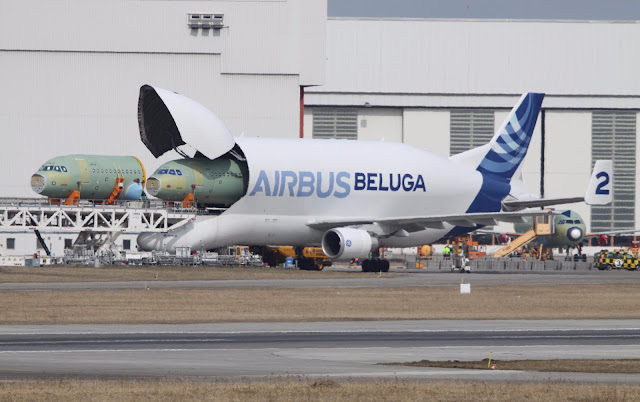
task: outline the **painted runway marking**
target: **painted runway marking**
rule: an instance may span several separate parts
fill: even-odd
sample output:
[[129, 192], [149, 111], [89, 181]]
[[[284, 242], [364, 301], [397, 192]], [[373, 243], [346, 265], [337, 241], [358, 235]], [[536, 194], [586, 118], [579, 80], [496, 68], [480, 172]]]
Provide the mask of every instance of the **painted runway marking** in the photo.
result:
[[[488, 345], [486, 346], [437, 346], [401, 347], [397, 348], [389, 347], [367, 347], [345, 348], [333, 348], [329, 347], [323, 348], [318, 347], [294, 348], [284, 348], [280, 347], [276, 348], [271, 347], [259, 348], [203, 348], [199, 349], [181, 348], [117, 349], [94, 349], [42, 350], [0, 351], [0, 354], [39, 353], [95, 353], [118, 352], [201, 352], [210, 351], [214, 352], [229, 351], [267, 351], [312, 350], [325, 351], [329, 349], [336, 351], [359, 350], [402, 349], [458, 349], [462, 348], [469, 349], [485, 349], [490, 348], [499, 349], [522, 348], [561, 348], [566, 349], [567, 345], [539, 345], [507, 346]], [[576, 345], [570, 345], [574, 348], [590, 347], [611, 347], [640, 348], [640, 344], [636, 345]]]

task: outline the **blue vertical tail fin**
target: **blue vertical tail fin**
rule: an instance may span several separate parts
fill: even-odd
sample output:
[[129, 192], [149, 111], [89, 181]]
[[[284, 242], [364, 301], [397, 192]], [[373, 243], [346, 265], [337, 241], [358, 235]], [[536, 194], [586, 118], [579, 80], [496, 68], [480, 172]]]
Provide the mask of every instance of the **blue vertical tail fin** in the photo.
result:
[[490, 142], [490, 148], [477, 168], [479, 172], [496, 176], [506, 179], [510, 179], [519, 166], [527, 152], [537, 120], [544, 94], [538, 93], [528, 93], [521, 96], [519, 103], [511, 111]]
[[527, 93], [522, 95], [519, 101], [514, 107], [488, 144], [451, 157], [457, 161], [467, 164], [473, 164], [479, 172], [503, 179], [510, 180], [520, 165], [527, 152], [544, 96], [542, 93]]

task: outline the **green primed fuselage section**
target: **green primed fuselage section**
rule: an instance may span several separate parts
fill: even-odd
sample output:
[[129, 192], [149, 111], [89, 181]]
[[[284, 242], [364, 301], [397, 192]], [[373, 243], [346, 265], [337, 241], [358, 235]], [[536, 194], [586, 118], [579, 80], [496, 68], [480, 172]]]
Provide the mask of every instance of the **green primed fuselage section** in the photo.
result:
[[[117, 177], [123, 177], [123, 196], [127, 196], [127, 191], [134, 187], [143, 186], [145, 179], [145, 171], [139, 160], [132, 156], [116, 156], [76, 154], [56, 157], [46, 162], [42, 166], [31, 178], [31, 185], [34, 191], [47, 197], [63, 199], [69, 197], [74, 190], [78, 190], [82, 199], [93, 199], [100, 200], [107, 199], [112, 193], [116, 184]], [[130, 196], [136, 192], [129, 191]]]
[[[563, 248], [567, 246], [575, 246], [582, 242], [583, 238], [577, 241], [572, 241], [568, 236], [568, 231], [576, 227], [580, 229], [583, 235], [586, 233], [586, 226], [583, 219], [577, 212], [573, 211], [565, 211], [565, 214], [558, 215], [554, 215], [554, 224], [555, 230], [554, 234], [542, 237], [542, 243], [545, 247], [554, 248]], [[519, 233], [524, 233], [532, 228], [531, 218], [526, 220], [529, 222], [514, 224], [514, 230]], [[568, 212], [569, 216], [565, 215]]]
[[147, 193], [167, 201], [183, 201], [189, 194], [193, 194], [196, 203], [200, 204], [222, 206], [229, 206], [246, 194], [248, 183], [248, 171], [246, 162], [230, 158], [218, 158], [214, 160], [203, 158], [176, 160], [168, 162], [159, 167], [147, 181]]

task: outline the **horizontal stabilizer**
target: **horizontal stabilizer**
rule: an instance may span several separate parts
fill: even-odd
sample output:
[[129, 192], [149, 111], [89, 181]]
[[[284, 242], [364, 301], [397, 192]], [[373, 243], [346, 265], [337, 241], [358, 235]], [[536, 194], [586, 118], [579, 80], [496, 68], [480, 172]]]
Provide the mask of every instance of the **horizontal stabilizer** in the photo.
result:
[[580, 202], [584, 202], [584, 197], [569, 197], [565, 198], [551, 198], [528, 200], [507, 200], [503, 201], [504, 208], [510, 210], [514, 210], [520, 208], [529, 208], [542, 207]]

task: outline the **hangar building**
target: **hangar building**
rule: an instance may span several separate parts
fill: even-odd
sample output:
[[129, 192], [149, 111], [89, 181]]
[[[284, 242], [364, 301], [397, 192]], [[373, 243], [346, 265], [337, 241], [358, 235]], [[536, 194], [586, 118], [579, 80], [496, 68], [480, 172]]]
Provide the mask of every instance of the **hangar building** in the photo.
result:
[[[640, 56], [635, 50], [640, 38], [640, 24], [635, 22], [589, 21], [326, 19], [326, 0], [174, 1], [83, 2], [79, 0], [22, 2], [15, 0], [0, 3], [0, 58], [4, 71], [0, 78], [0, 131], [4, 139], [0, 154], [0, 197], [35, 197], [29, 186], [29, 177], [48, 158], [71, 153], [129, 155], [139, 156], [149, 173], [166, 160], [179, 157], [171, 152], [156, 160], [138, 139], [137, 112], [138, 90], [143, 83], [171, 89], [191, 97], [217, 113], [236, 135], [400, 141], [447, 156], [486, 142], [524, 91], [547, 92], [525, 169], [525, 178], [532, 191], [549, 197], [579, 195], [585, 190], [593, 160], [612, 157], [615, 162], [615, 201], [613, 207], [591, 209], [581, 204], [572, 205], [595, 230], [634, 228], [638, 221], [636, 153], [640, 104], [640, 83], [635, 76]], [[5, 251], [10, 233], [0, 233], [0, 243]]]
[[637, 78], [640, 54], [636, 49], [640, 36], [640, 22], [586, 21], [352, 19], [330, 18], [327, 22], [326, 84], [307, 89], [305, 99], [305, 136], [317, 138], [353, 138], [371, 140], [400, 141], [447, 156], [455, 154], [487, 142], [523, 92], [542, 92], [546, 95], [524, 170], [525, 181], [533, 193], [550, 197], [581, 196], [586, 189], [594, 159], [614, 159], [614, 202], [612, 207], [589, 207], [582, 203], [567, 206], [581, 214], [592, 231], [638, 228], [640, 207], [636, 201], [640, 195], [636, 182], [640, 167], [635, 160], [639, 137], [637, 120], [640, 109], [640, 82]]
[[[181, 157], [172, 151], [156, 160], [140, 140], [137, 116], [139, 87], [148, 84], [182, 93], [198, 101], [220, 116], [234, 134], [252, 136], [300, 136], [301, 87], [324, 84], [326, 0], [145, 1], [91, 2], [81, 0], [45, 1], [9, 0], [0, 3], [0, 89], [0, 131], [3, 140], [0, 149], [0, 197], [36, 197], [30, 186], [30, 177], [46, 161], [58, 155], [79, 154], [134, 155], [142, 161], [149, 175], [163, 162]], [[32, 233], [23, 243], [20, 234], [0, 232], [0, 253], [31, 253], [38, 243]], [[70, 233], [46, 238], [59, 256], [63, 246], [58, 246]]]

